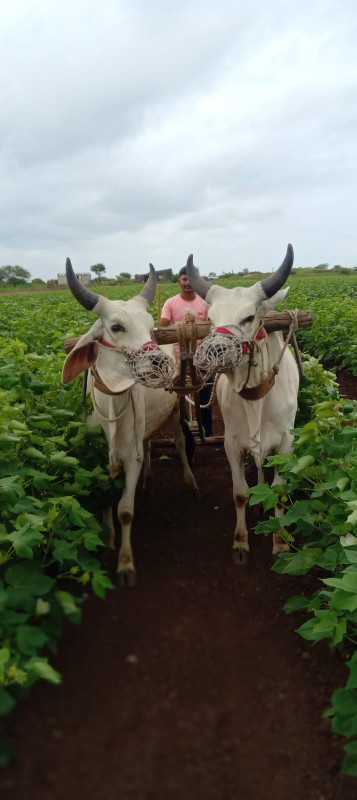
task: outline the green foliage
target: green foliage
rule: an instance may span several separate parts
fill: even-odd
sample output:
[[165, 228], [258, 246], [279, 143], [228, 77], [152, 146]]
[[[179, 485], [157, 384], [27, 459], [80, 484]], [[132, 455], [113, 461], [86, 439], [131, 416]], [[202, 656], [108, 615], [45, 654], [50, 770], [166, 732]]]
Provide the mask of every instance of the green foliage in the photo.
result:
[[[22, 338], [0, 337], [0, 656], [0, 714], [7, 714], [20, 697], [39, 678], [57, 683], [60, 678], [50, 663], [49, 656], [55, 649], [64, 616], [76, 623], [80, 622], [83, 588], [89, 586], [101, 598], [112, 585], [97, 556], [104, 544], [106, 533], [102, 525], [102, 510], [112, 502], [113, 487], [122, 485], [120, 480], [112, 481], [106, 472], [107, 444], [100, 428], [87, 428], [82, 420], [80, 382], [64, 389], [60, 378], [64, 355], [61, 351], [63, 335], [54, 324], [46, 337], [40, 329], [46, 322], [35, 314], [25, 316], [23, 326], [19, 317]], [[0, 762], [6, 760], [7, 748], [0, 749]]]
[[[301, 576], [314, 569], [320, 586], [311, 596], [296, 595], [288, 600], [284, 607], [287, 613], [305, 610], [310, 616], [296, 631], [307, 641], [327, 640], [332, 648], [349, 650], [357, 645], [357, 401], [344, 400], [339, 396], [334, 375], [324, 371], [316, 359], [312, 358], [306, 364], [306, 375], [299, 397], [298, 427], [294, 430], [294, 448], [291, 454], [273, 456], [267, 460], [268, 465], [277, 467], [284, 483], [271, 488], [263, 484], [250, 489], [250, 504], [263, 501], [265, 510], [272, 508], [277, 499], [285, 511], [284, 518], [269, 519], [257, 524], [256, 533], [268, 533], [277, 529], [291, 545], [291, 552], [280, 554], [272, 569], [281, 574]], [[342, 769], [350, 775], [357, 775], [357, 650], [349, 663], [351, 674], [346, 687], [336, 690], [332, 699], [333, 730], [352, 739], [345, 747], [347, 755]]]
[[[61, 384], [64, 338], [81, 334], [93, 323], [90, 315], [64, 290], [26, 295], [0, 297], [0, 532], [0, 714], [6, 714], [36, 679], [59, 680], [50, 663], [65, 616], [76, 624], [80, 621], [83, 587], [102, 597], [111, 585], [97, 557], [105, 540], [100, 511], [112, 501], [113, 482], [106, 473], [107, 446], [100, 428], [87, 429], [82, 420], [80, 380], [65, 388]], [[259, 531], [266, 534], [277, 530], [294, 549], [278, 558], [274, 569], [284, 574], [303, 575], [313, 567], [321, 577], [321, 586], [312, 597], [302, 596], [289, 600], [286, 610], [304, 609], [310, 617], [300, 633], [313, 642], [325, 638], [334, 647], [342, 648], [356, 638], [357, 613], [353, 580], [357, 570], [356, 403], [340, 399], [334, 374], [324, 372], [317, 358], [311, 358], [306, 367], [307, 375], [301, 385], [293, 454], [272, 457], [286, 485], [253, 487], [250, 502], [263, 502], [265, 510], [271, 510], [278, 499], [286, 512], [284, 520], [272, 518], [259, 524]], [[357, 284], [355, 276], [316, 276], [290, 279], [289, 307], [311, 308], [316, 319], [313, 328], [298, 333], [301, 343], [315, 354], [357, 371], [355, 298]], [[101, 294], [111, 298], [128, 299], [140, 291], [139, 285], [101, 286]], [[257, 278], [233, 276], [217, 281], [223, 285], [251, 285]], [[355, 736], [347, 746], [348, 771], [356, 768]], [[162, 284], [162, 302], [177, 291], [177, 284]], [[8, 747], [0, 742], [0, 764], [8, 759]], [[330, 578], [340, 582], [336, 586], [322, 581]], [[151, 311], [157, 316], [156, 300]]]

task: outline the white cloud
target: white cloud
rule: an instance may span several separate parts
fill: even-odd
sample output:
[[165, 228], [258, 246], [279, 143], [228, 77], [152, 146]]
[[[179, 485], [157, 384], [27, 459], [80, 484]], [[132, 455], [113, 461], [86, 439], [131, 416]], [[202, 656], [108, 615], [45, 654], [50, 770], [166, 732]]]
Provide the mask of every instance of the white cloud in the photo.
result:
[[255, 0], [248, 6], [224, 0], [218, 5], [199, 0], [172, 5], [162, 2], [75, 2], [2, 2], [0, 46], [2, 52], [0, 141], [1, 211], [0, 221], [1, 263], [20, 263], [38, 277], [48, 278], [61, 271], [67, 254], [79, 270], [102, 260], [112, 276], [120, 270], [142, 271], [150, 260], [158, 266], [180, 266], [192, 250], [203, 271], [262, 266], [273, 269], [281, 260], [288, 240], [294, 243], [297, 263], [312, 264], [322, 262], [356, 264], [357, 237], [353, 215], [356, 175], [357, 62], [355, 52], [357, 14], [353, 2], [292, 2]]

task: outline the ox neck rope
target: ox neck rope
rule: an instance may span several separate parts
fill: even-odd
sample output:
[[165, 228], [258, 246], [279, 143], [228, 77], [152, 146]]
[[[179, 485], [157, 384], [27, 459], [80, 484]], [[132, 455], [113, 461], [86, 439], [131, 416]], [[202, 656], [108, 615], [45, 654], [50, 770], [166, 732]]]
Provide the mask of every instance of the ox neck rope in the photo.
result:
[[[121, 392], [112, 392], [101, 379], [94, 365], [91, 367], [91, 373], [93, 378], [91, 386], [91, 397], [94, 409], [100, 418], [104, 421], [110, 423], [117, 423], [122, 420], [128, 408], [129, 402], [131, 402], [134, 421], [134, 432], [136, 452], [136, 459], [139, 464], [142, 460], [139, 450], [137, 431], [137, 417], [135, 404], [131, 387]], [[110, 417], [106, 417], [101, 414], [95, 399], [94, 388], [110, 397], [127, 394], [126, 402], [124, 407], [120, 413], [116, 416]], [[128, 356], [135, 351], [131, 350], [127, 348], [114, 345], [101, 338], [98, 342], [99, 346], [111, 348]]]
[[[259, 350], [256, 340], [258, 336], [253, 337], [248, 343], [249, 349], [248, 374], [242, 389], [238, 393], [243, 399], [250, 400], [255, 400], [260, 399], [268, 393], [274, 385], [276, 376], [279, 371], [281, 360], [289, 343], [291, 338], [295, 336], [295, 332], [298, 328], [298, 324], [297, 309], [294, 310], [286, 309], [290, 316], [291, 322], [284, 344], [275, 363], [272, 367], [266, 379], [256, 386], [252, 387], [247, 386], [249, 379], [251, 368], [257, 365], [254, 359], [254, 354], [255, 348]], [[259, 326], [258, 333], [261, 328]]]
[[[121, 420], [122, 420], [128, 408], [129, 402], [131, 402], [134, 421], [134, 432], [136, 452], [136, 459], [139, 464], [142, 460], [139, 450], [137, 431], [137, 416], [135, 403], [133, 395], [132, 388], [130, 387], [122, 392], [118, 392], [114, 393], [107, 389], [103, 383], [106, 391], [103, 392], [96, 384], [95, 379], [91, 385], [91, 397], [94, 409], [97, 414], [103, 421], [116, 424]], [[94, 392], [94, 388], [96, 388], [103, 393], [107, 394], [109, 393], [111, 397], [115, 395], [116, 396], [127, 394], [125, 405], [124, 407], [118, 415], [113, 417], [105, 417], [100, 411], [96, 402]], [[97, 373], [92, 367], [91, 371], [93, 376]]]

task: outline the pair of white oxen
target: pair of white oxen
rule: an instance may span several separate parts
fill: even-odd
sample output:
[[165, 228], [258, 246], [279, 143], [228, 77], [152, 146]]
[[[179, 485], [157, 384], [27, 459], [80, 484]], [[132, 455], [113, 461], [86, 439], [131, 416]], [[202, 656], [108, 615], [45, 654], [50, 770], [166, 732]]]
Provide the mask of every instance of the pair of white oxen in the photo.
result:
[[[152, 341], [153, 318], [147, 310], [154, 297], [156, 286], [155, 271], [151, 264], [148, 280], [140, 294], [127, 301], [111, 300], [88, 291], [75, 276], [71, 263], [68, 258], [66, 268], [68, 284], [74, 296], [84, 307], [99, 317], [87, 333], [81, 337], [65, 361], [62, 378], [65, 385], [90, 366], [89, 384], [95, 410], [88, 420], [89, 425], [101, 424], [108, 442], [110, 475], [115, 476], [122, 468], [125, 474], [125, 485], [117, 510], [121, 531], [121, 542], [117, 568], [119, 585], [135, 584], [135, 568], [131, 544], [131, 530], [136, 486], [144, 461], [144, 481], [150, 470], [150, 438], [169, 417], [172, 422], [176, 446], [182, 461], [185, 482], [196, 493], [198, 488], [186, 457], [184, 436], [180, 426], [175, 393], [171, 393], [162, 388], [148, 388], [137, 381], [132, 369], [134, 354], [149, 351], [152, 358], [171, 360], [170, 345], [159, 349]], [[216, 329], [245, 344], [240, 360], [234, 368], [220, 374], [217, 383], [217, 396], [225, 427], [225, 448], [232, 472], [233, 494], [237, 517], [233, 543], [236, 560], [245, 562], [249, 548], [245, 512], [247, 493], [243, 457], [251, 452], [258, 468], [258, 480], [262, 480], [262, 464], [269, 452], [284, 453], [290, 451], [297, 404], [298, 372], [295, 361], [289, 349], [284, 350], [273, 387], [261, 399], [244, 399], [240, 393], [243, 387], [260, 387], [279, 360], [283, 346], [282, 333], [271, 332], [258, 341], [256, 336], [262, 316], [282, 302], [288, 290], [282, 288], [293, 266], [293, 249], [289, 244], [284, 261], [275, 273], [250, 287], [229, 289], [207, 282], [194, 266], [192, 256], [187, 259], [187, 273], [192, 287], [208, 303], [213, 343]], [[273, 554], [289, 549], [276, 532], [273, 536]], [[109, 531], [109, 543], [113, 547], [115, 538], [111, 508], [105, 516]], [[254, 359], [248, 367], [249, 354], [254, 347]], [[282, 482], [276, 472], [273, 483]], [[276, 506], [275, 513], [279, 517], [283, 512]]]

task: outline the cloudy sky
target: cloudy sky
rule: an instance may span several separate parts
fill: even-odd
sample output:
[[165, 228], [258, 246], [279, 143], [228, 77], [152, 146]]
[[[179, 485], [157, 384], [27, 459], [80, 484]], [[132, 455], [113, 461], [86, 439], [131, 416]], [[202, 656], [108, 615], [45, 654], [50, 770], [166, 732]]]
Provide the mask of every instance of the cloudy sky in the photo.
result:
[[78, 272], [102, 261], [113, 276], [121, 271], [144, 272], [150, 260], [157, 268], [182, 266], [191, 251], [202, 272], [260, 268], [273, 269], [282, 261], [288, 241], [294, 244], [296, 265], [357, 264], [356, 198], [357, 194], [357, 8], [355, 0], [249, 0], [179, 0], [101, 0], [0, 0], [0, 176], [0, 265], [18, 264], [29, 269], [33, 277], [51, 278], [63, 270], [67, 254]]

